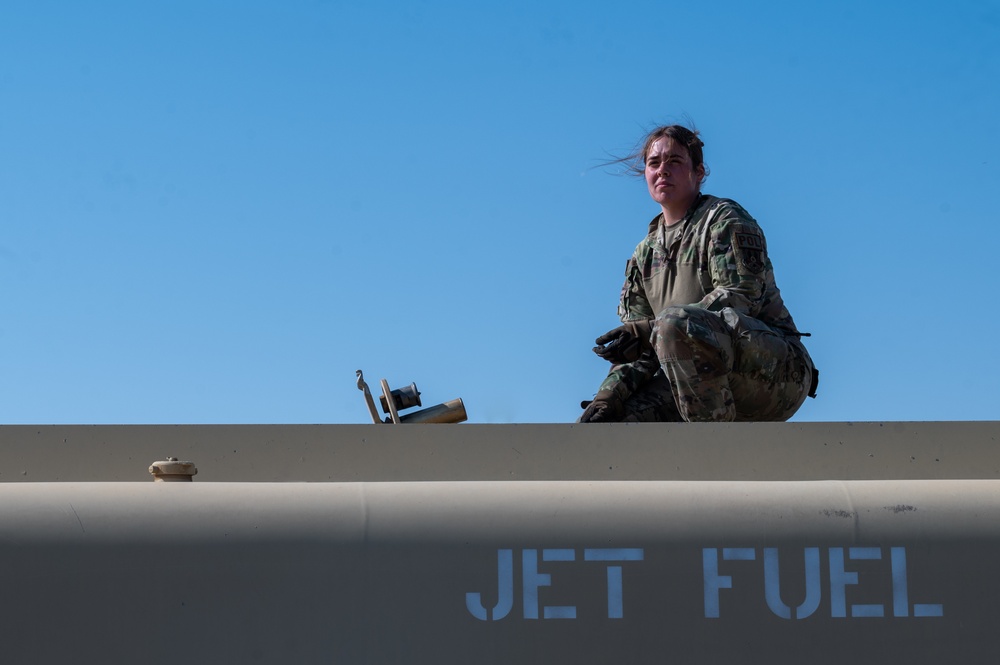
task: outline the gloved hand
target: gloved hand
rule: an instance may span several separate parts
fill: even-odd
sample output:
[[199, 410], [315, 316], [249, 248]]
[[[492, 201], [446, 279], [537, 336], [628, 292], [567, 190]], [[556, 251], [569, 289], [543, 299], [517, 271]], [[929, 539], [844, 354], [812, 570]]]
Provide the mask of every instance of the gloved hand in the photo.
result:
[[579, 420], [580, 423], [610, 422], [619, 422], [624, 415], [624, 406], [617, 394], [612, 391], [599, 391], [592, 402], [587, 405]]
[[630, 363], [636, 361], [646, 349], [651, 348], [650, 340], [651, 334], [651, 320], [641, 320], [628, 322], [617, 328], [606, 333], [595, 340], [597, 345], [593, 350], [596, 354], [614, 364]]

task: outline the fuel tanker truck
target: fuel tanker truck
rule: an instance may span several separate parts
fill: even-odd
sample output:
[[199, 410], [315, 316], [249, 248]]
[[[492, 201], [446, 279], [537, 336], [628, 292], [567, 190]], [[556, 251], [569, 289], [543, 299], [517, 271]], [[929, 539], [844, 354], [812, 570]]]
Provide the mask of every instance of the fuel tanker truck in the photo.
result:
[[360, 425], [4, 426], [0, 428], [0, 630], [5, 663], [230, 663], [459, 664], [880, 663], [996, 663], [1000, 651], [1000, 422], [936, 422], [660, 424], [442, 424], [465, 417], [459, 400], [404, 420], [405, 397], [384, 387], [391, 421]]

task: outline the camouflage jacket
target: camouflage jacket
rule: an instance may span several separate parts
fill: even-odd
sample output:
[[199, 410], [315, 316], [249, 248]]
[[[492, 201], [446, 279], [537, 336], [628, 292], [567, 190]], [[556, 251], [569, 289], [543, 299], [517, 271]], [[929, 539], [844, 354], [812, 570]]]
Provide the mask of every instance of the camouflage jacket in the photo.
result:
[[[638, 245], [626, 265], [625, 278], [618, 311], [622, 322], [654, 318], [669, 306], [692, 305], [714, 311], [729, 307], [759, 320], [778, 331], [791, 337], [799, 345], [798, 332], [776, 286], [764, 236], [756, 221], [735, 201], [701, 194], [683, 220], [668, 228], [669, 246], [663, 246], [661, 228], [662, 214], [650, 221], [648, 234]], [[625, 400], [660, 368], [656, 355], [650, 351], [634, 363], [614, 366], [601, 386], [600, 390], [613, 390]]]

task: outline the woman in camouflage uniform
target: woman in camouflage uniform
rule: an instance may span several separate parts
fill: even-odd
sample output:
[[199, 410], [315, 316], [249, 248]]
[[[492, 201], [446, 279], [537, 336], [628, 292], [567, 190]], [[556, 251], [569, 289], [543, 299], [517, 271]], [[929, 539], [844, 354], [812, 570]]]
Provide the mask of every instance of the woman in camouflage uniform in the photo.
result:
[[808, 395], [815, 396], [817, 373], [776, 286], [764, 236], [756, 221], [736, 202], [702, 194], [700, 188], [707, 173], [699, 133], [677, 124], [651, 131], [636, 154], [623, 160], [645, 176], [650, 195], [661, 207], [627, 265], [619, 309], [622, 326], [599, 337], [594, 351], [614, 365], [591, 403], [586, 406], [579, 422], [646, 421], [784, 421], [793, 415]]

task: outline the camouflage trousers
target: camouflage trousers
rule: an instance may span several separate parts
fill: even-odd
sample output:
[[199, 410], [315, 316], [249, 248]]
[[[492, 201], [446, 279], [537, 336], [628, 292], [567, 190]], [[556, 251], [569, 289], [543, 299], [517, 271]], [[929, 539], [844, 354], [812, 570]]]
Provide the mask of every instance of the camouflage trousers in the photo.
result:
[[797, 338], [788, 338], [755, 319], [728, 308], [716, 313], [694, 306], [668, 307], [654, 320], [651, 341], [661, 367], [660, 371], [626, 400], [624, 420], [633, 422], [666, 421], [785, 421], [796, 412], [810, 391], [813, 374], [813, 363]]

